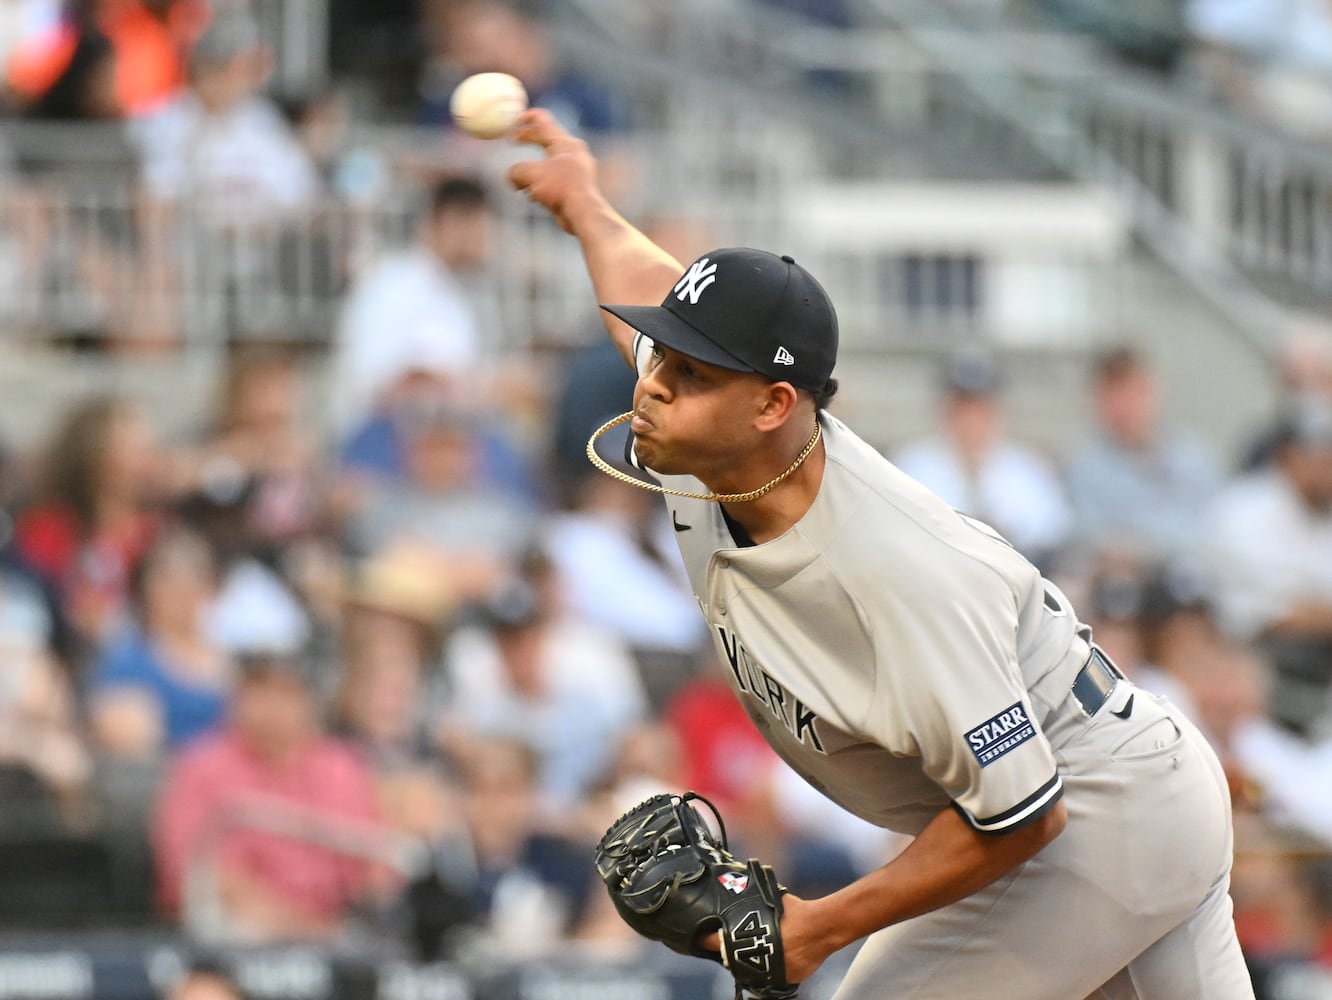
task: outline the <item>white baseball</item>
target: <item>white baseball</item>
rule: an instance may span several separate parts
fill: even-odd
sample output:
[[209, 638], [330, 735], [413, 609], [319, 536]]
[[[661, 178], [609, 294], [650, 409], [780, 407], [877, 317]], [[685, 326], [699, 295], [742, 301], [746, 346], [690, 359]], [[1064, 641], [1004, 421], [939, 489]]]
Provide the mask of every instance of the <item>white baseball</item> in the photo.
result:
[[509, 132], [528, 105], [528, 96], [522, 83], [514, 76], [500, 72], [482, 72], [467, 77], [455, 88], [450, 99], [450, 112], [457, 125], [472, 136], [483, 139], [495, 139]]

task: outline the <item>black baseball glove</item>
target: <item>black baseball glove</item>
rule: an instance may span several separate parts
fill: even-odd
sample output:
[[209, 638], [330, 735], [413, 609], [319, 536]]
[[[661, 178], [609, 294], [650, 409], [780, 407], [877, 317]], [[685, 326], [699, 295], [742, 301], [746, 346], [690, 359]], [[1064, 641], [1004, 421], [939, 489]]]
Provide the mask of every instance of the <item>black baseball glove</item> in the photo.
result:
[[[728, 850], [724, 825], [713, 804], [691, 791], [681, 795], [660, 794], [643, 801], [615, 822], [596, 845], [595, 864], [621, 917], [640, 935], [662, 942], [676, 952], [722, 962], [736, 980], [736, 999], [783, 1000], [797, 996], [797, 985], [787, 983], [780, 924], [783, 891], [770, 868], [752, 859], [742, 864]], [[691, 801], [703, 801], [716, 817], [721, 840], [716, 839]], [[721, 954], [700, 948], [702, 938], [716, 930], [721, 942]]]

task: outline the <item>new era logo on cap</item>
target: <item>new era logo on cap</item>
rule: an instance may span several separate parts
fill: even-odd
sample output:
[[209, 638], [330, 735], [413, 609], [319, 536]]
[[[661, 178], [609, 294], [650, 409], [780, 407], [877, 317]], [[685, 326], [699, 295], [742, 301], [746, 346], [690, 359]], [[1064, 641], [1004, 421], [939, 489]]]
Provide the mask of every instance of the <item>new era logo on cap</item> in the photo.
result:
[[689, 266], [659, 306], [607, 305], [602, 307], [659, 344], [706, 363], [733, 370], [759, 373], [774, 381], [783, 381], [818, 393], [832, 375], [838, 344], [838, 323], [831, 300], [813, 276], [790, 257], [747, 248], [723, 248], [700, 257]]

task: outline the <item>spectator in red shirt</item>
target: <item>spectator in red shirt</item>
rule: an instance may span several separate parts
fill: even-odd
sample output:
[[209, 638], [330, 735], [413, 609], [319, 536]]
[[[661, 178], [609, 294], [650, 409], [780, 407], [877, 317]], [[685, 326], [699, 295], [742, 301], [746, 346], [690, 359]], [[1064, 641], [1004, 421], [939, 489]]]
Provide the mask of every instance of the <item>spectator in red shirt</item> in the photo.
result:
[[767, 794], [770, 773], [779, 759], [762, 739], [729, 687], [720, 679], [704, 674], [691, 679], [678, 690], [664, 708], [664, 720], [677, 735], [685, 754], [685, 786], [703, 794], [730, 815], [746, 814], [759, 807], [759, 801]]
[[78, 657], [87, 652], [87, 644], [99, 645], [125, 617], [130, 575], [154, 536], [156, 519], [150, 508], [159, 475], [152, 430], [144, 414], [132, 402], [106, 395], [85, 401], [69, 412], [45, 452], [44, 482], [35, 504], [17, 516], [14, 540], [16, 554], [56, 593], [60, 607], [82, 648], [68, 651]]
[[244, 657], [228, 725], [184, 749], [173, 765], [158, 799], [153, 834], [160, 905], [179, 916], [199, 939], [217, 941], [316, 940], [334, 938], [355, 906], [389, 900], [398, 883], [381, 859], [391, 842], [380, 821], [372, 778], [364, 762], [347, 746], [322, 732], [312, 685], [304, 664], [292, 657], [264, 654]]
[[210, 13], [208, 4], [202, 0], [102, 0], [96, 5], [99, 27], [111, 41], [117, 56], [115, 84], [119, 105], [128, 116], [150, 113], [175, 95], [185, 84], [185, 61], [188, 48], [206, 28]]

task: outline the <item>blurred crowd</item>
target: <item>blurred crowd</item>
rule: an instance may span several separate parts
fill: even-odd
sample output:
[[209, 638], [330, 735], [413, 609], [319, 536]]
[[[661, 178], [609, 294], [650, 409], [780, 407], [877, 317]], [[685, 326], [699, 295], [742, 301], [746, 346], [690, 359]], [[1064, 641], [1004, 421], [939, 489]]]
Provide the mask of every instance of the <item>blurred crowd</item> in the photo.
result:
[[[490, 239], [497, 193], [467, 170], [418, 173], [412, 230], [339, 289], [337, 320], [318, 354], [262, 340], [233, 341], [199, 426], [163, 420], [132, 395], [108, 393], [70, 399], [39, 443], [0, 453], [0, 873], [6, 921], [166, 923], [214, 944], [301, 939], [391, 947], [423, 959], [572, 950], [624, 956], [644, 947], [615, 916], [590, 867], [591, 844], [619, 813], [652, 791], [695, 788], [723, 810], [737, 852], [764, 857], [797, 893], [827, 892], [882, 862], [903, 844], [833, 809], [773, 757], [725, 686], [658, 501], [595, 471], [582, 454], [589, 434], [628, 406], [634, 378], [607, 344], [541, 360], [509, 354], [470, 278], [495, 266]], [[975, 349], [941, 364], [932, 433], [897, 443], [888, 456], [959, 509], [990, 522], [1069, 593], [1105, 649], [1136, 682], [1185, 706], [1226, 761], [1237, 811], [1236, 905], [1242, 939], [1254, 963], [1332, 960], [1332, 326], [1308, 316], [1293, 324], [1278, 357], [1280, 405], [1240, 455], [1211, 454], [1200, 431], [1167, 422], [1168, 387], [1152, 355], [1132, 344], [1106, 346], [1087, 362], [1083, 437], [1055, 455], [1011, 433], [1005, 360]], [[167, 220], [185, 204], [232, 228], [399, 184], [374, 157], [327, 140], [350, 112], [337, 91], [295, 99], [267, 87], [272, 55], [240, 0], [0, 1], [7, 111], [30, 120], [123, 120], [147, 220], [117, 329], [150, 338], [160, 317], [146, 310], [182, 255]], [[488, 1], [356, 4], [332, 2], [332, 53], [347, 76], [378, 80], [377, 108], [440, 128], [452, 83], [474, 69], [507, 69], [571, 126], [594, 138], [633, 127], [616, 91], [561, 65], [534, 12]], [[658, 219], [654, 232], [685, 260], [706, 249], [706, 235]], [[90, 239], [75, 263], [92, 277], [109, 265]]]
[[1123, 61], [1165, 76], [1176, 86], [1207, 95], [1248, 118], [1272, 124], [1281, 130], [1325, 143], [1332, 135], [1332, 6], [1324, 0], [1031, 0], [1031, 7], [1053, 23], [1093, 37]]
[[[297, 939], [387, 941], [428, 959], [493, 947], [511, 957], [579, 939], [598, 949], [641, 947], [593, 888], [589, 849], [612, 819], [650, 791], [696, 787], [726, 811], [737, 847], [782, 860], [796, 885], [829, 889], [885, 856], [887, 836], [837, 817], [783, 772], [721, 680], [659, 505], [650, 494], [597, 473], [580, 453], [591, 431], [626, 406], [634, 376], [597, 346], [579, 354], [547, 395], [549, 440], [531, 441], [510, 381], [484, 350], [485, 331], [450, 269], [485, 243], [490, 196], [475, 179], [454, 176], [435, 185], [414, 241], [378, 261], [345, 299], [327, 374], [332, 404], [312, 420], [309, 359], [268, 344], [233, 348], [208, 419], [196, 428], [163, 426], [133, 397], [106, 393], [72, 400], [39, 446], [5, 454], [0, 638], [7, 658], [0, 721], [6, 801], [0, 838], [15, 845], [65, 841], [104, 863], [106, 899], [83, 893], [88, 915], [177, 923], [203, 942], [232, 943]], [[26, 906], [67, 905], [53, 886], [89, 870], [0, 849], [0, 878]]]

